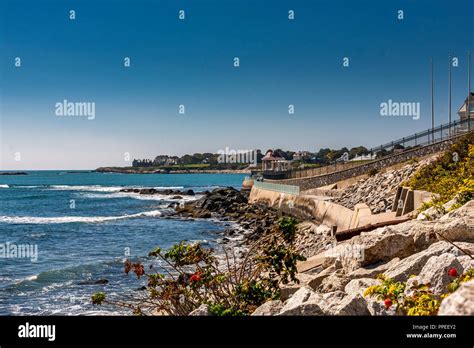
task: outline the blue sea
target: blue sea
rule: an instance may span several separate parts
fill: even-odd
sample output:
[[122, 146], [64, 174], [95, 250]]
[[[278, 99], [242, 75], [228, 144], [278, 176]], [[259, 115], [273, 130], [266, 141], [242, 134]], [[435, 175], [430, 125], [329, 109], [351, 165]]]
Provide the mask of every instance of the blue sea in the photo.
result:
[[[170, 219], [165, 216], [171, 202], [180, 204], [181, 200], [161, 195], [145, 195], [118, 192], [123, 188], [136, 188], [153, 187], [159, 189], [192, 189], [197, 193], [216, 188], [230, 186], [240, 189], [244, 175], [224, 174], [129, 174], [53, 171], [32, 171], [23, 176], [0, 176], [0, 315], [105, 315], [130, 314], [128, 311], [110, 306], [93, 306], [90, 302], [90, 295], [101, 290], [114, 298], [142, 293], [138, 290], [144, 283], [131, 274], [126, 276], [123, 271], [123, 262], [126, 258], [147, 263], [152, 262], [146, 255], [157, 246], [168, 247], [182, 240], [195, 241], [213, 245], [221, 232], [227, 227], [225, 221]], [[24, 249], [23, 257], [12, 257], [12, 247], [30, 246], [29, 253]], [[105, 279], [109, 282], [104, 285], [86, 285], [78, 283]]]

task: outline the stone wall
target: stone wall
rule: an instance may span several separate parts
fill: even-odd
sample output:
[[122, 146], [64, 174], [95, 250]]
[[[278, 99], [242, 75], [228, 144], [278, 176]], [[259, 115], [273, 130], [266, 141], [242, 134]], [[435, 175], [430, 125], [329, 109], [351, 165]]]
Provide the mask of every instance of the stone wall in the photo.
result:
[[273, 182], [281, 184], [294, 185], [299, 186], [301, 191], [307, 190], [324, 186], [335, 183], [339, 181], [366, 174], [372, 170], [380, 170], [387, 167], [413, 159], [422, 157], [448, 150], [453, 143], [458, 139], [456, 138], [451, 138], [451, 139], [423, 147], [410, 150], [397, 154], [392, 155], [381, 159], [352, 168], [328, 174], [312, 177], [294, 179], [278, 180], [264, 180], [269, 182]]

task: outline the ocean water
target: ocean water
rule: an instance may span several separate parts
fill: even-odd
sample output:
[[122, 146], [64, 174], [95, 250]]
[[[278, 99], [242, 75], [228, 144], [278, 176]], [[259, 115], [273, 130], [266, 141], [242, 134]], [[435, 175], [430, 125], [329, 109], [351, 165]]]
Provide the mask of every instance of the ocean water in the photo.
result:
[[[121, 298], [125, 295], [141, 296], [140, 288], [144, 283], [131, 274], [126, 276], [123, 271], [123, 261], [127, 258], [148, 264], [155, 262], [146, 256], [155, 246], [168, 247], [182, 240], [199, 241], [212, 246], [218, 237], [218, 233], [227, 227], [223, 221], [170, 219], [163, 216], [170, 203], [180, 203], [169, 196], [153, 195], [149, 196], [118, 192], [121, 188], [142, 187], [192, 189], [198, 193], [218, 187], [230, 186], [240, 188], [244, 175], [220, 174], [145, 174], [86, 173], [58, 171], [33, 171], [24, 176], [0, 176], [0, 315], [102, 315], [129, 314], [129, 311], [109, 306], [94, 306], [90, 304], [90, 295], [98, 291], [105, 291], [110, 297]], [[31, 248], [20, 257], [12, 257], [12, 248], [26, 245]], [[86, 285], [78, 283], [107, 278], [108, 285]]]

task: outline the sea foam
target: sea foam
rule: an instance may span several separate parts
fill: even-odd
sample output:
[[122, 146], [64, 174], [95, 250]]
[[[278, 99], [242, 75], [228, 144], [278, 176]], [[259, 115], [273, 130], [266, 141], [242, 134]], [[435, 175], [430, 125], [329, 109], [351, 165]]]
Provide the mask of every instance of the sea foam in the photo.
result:
[[157, 210], [152, 210], [154, 211], [142, 212], [134, 214], [128, 214], [120, 216], [102, 216], [88, 217], [76, 216], [54, 217], [34, 217], [28, 216], [24, 217], [14, 216], [0, 216], [0, 222], [14, 224], [50, 224], [73, 223], [79, 222], [82, 223], [95, 223], [125, 219], [143, 217], [157, 217], [162, 215], [161, 211]]

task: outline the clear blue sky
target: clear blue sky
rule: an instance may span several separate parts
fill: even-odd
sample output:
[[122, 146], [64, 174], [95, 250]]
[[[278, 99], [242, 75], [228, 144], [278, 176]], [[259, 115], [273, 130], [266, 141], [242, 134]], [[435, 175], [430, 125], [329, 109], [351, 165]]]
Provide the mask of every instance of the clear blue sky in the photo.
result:
[[[152, 158], [158, 154], [180, 155], [197, 152], [216, 152], [227, 147], [233, 149], [276, 148], [317, 151], [321, 147], [341, 148], [362, 145], [371, 147], [430, 127], [430, 91], [429, 58], [433, 57], [435, 65], [436, 123], [447, 122], [447, 78], [449, 53], [459, 57], [459, 67], [453, 69], [453, 117], [467, 95], [467, 50], [474, 51], [474, 1], [416, 0], [369, 1], [299, 0], [192, 0], [118, 1], [1, 0], [0, 5], [0, 157], [0, 169], [86, 169], [109, 165], [127, 165], [123, 154], [129, 152], [132, 158]], [[421, 103], [421, 119], [416, 121], [410, 118], [379, 116], [380, 103], [389, 100]], [[75, 102], [87, 101], [96, 103], [96, 119], [55, 116], [55, 104], [65, 99]], [[131, 68], [123, 68], [123, 57], [131, 57]], [[186, 10], [186, 20], [178, 20], [179, 9]], [[241, 67], [233, 68], [233, 57], [240, 57]], [[351, 59], [349, 68], [342, 67], [343, 56]], [[177, 114], [180, 103], [186, 106], [186, 115]], [[295, 104], [295, 115], [288, 115], [288, 104]], [[14, 67], [15, 57], [21, 57], [22, 68]], [[295, 10], [295, 20], [288, 21], [289, 9]], [[76, 10], [76, 20], [69, 20], [70, 9]], [[398, 9], [404, 10], [404, 20], [397, 20]], [[21, 153], [21, 161], [15, 161], [15, 153]]]

